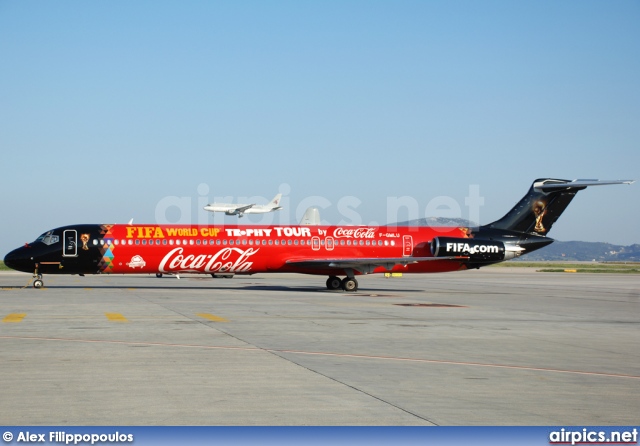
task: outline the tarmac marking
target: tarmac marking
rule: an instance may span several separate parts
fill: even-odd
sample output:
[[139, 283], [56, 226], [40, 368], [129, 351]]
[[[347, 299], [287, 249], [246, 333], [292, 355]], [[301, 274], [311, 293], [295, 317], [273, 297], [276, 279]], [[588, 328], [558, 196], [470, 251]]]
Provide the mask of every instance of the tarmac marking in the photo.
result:
[[26, 313], [11, 313], [6, 316], [2, 321], [4, 323], [18, 323], [22, 321], [25, 316], [26, 318]]
[[128, 322], [128, 321], [122, 314], [118, 313], [105, 313], [105, 317], [106, 316], [108, 320], [116, 322]]
[[165, 347], [196, 348], [206, 350], [229, 350], [255, 352], [263, 352], [277, 354], [285, 353], [292, 354], [324, 356], [391, 361], [395, 361], [475, 367], [497, 368], [517, 370], [584, 375], [612, 378], [633, 379], [640, 380], [640, 375], [634, 375], [574, 370], [557, 369], [529, 366], [455, 361], [414, 358], [335, 353], [329, 352], [316, 352], [293, 350], [265, 349], [254, 347], [213, 346], [193, 344], [183, 344], [105, 340], [95, 340], [63, 338], [31, 337], [19, 336], [0, 336], [0, 339], [52, 341], [87, 343], [114, 344], [135, 346], [136, 345]]
[[222, 317], [218, 316], [208, 313], [197, 313], [196, 315], [202, 318], [215, 322], [228, 322], [228, 320]]

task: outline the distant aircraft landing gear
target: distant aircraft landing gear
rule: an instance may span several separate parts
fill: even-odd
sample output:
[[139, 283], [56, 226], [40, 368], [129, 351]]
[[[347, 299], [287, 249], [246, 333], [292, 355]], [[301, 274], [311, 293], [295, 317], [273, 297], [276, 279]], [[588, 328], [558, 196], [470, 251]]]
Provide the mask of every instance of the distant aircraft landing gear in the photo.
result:
[[338, 276], [330, 276], [326, 282], [327, 289], [331, 290], [335, 290], [342, 289], [348, 292], [355, 292], [358, 288], [358, 284], [357, 280], [353, 277], [347, 277], [341, 280]]

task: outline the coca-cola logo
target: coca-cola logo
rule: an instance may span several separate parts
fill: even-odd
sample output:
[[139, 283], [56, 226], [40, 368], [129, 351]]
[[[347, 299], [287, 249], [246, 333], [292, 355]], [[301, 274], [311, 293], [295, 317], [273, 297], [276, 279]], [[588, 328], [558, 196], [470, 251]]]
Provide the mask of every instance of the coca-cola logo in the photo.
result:
[[347, 228], [349, 229], [341, 228], [335, 228], [333, 235], [336, 238], [355, 238], [359, 239], [370, 238], [375, 238], [375, 228]]
[[172, 272], [200, 272], [204, 273], [225, 272], [245, 272], [251, 269], [253, 262], [248, 261], [249, 258], [259, 251], [259, 249], [248, 248], [246, 251], [238, 248], [224, 248], [214, 254], [187, 255], [183, 255], [183, 248], [176, 248], [169, 252], [161, 261], [159, 267], [159, 272], [163, 273]]

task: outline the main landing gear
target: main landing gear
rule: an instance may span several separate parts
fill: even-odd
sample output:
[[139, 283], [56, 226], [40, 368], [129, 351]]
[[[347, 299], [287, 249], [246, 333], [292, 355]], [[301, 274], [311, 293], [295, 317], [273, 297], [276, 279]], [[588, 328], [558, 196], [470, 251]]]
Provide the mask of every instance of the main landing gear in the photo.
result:
[[353, 277], [347, 277], [341, 280], [338, 276], [330, 276], [326, 282], [327, 289], [332, 290], [342, 289], [348, 292], [355, 292], [358, 288], [358, 284], [357, 280]]

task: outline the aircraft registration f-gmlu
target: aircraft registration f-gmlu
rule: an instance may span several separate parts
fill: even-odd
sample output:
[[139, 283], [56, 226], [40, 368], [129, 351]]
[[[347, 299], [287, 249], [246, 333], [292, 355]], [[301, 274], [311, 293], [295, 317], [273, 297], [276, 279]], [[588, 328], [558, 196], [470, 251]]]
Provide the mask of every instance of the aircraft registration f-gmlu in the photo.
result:
[[465, 227], [329, 226], [216, 226], [93, 224], [71, 225], [47, 231], [34, 241], [10, 252], [4, 259], [5, 265], [16, 270], [34, 273], [33, 287], [43, 287], [42, 274], [115, 274], [164, 273], [243, 274], [289, 272], [329, 276], [326, 282], [327, 289], [358, 290], [357, 275], [388, 272], [419, 273], [445, 272], [476, 268], [515, 258], [543, 247], [553, 242], [546, 234], [577, 193], [589, 186], [617, 184], [631, 184], [633, 180], [616, 181], [537, 179], [526, 194], [502, 219], [472, 230]]

